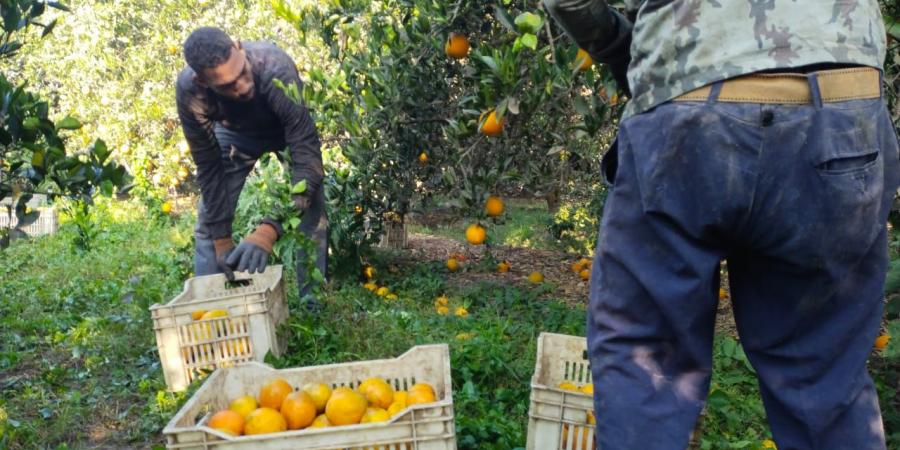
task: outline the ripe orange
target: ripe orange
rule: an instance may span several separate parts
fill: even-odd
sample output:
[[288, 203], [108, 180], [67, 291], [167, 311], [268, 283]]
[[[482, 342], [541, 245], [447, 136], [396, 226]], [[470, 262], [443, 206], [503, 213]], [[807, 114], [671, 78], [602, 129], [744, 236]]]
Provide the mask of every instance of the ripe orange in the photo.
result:
[[579, 71], [583, 72], [588, 70], [593, 65], [593, 61], [590, 55], [583, 49], [579, 48], [577, 53], [575, 62], [574, 66], [578, 68]]
[[501, 198], [494, 196], [489, 196], [486, 201], [485, 206], [485, 210], [487, 215], [491, 217], [495, 217], [500, 216], [503, 212], [505, 208], [504, 203]]
[[285, 417], [287, 423], [288, 429], [293, 430], [301, 429], [310, 425], [316, 417], [316, 405], [311, 396], [304, 391], [294, 391], [285, 398], [280, 409], [281, 414]]
[[279, 410], [285, 398], [293, 391], [293, 387], [285, 380], [280, 378], [263, 385], [259, 394], [259, 405], [262, 407], [267, 407], [275, 410]]
[[207, 312], [204, 310], [196, 310], [190, 313], [193, 321], [201, 320], [201, 319], [204, 315]]
[[369, 423], [384, 422], [390, 420], [391, 416], [388, 411], [382, 408], [368, 408], [366, 412], [361, 419], [360, 423]]
[[200, 318], [200, 320], [204, 320], [221, 317], [226, 317], [229, 315], [227, 310], [221, 309], [215, 309], [205, 312]]
[[587, 384], [586, 384], [580, 388], [580, 391], [586, 394], [593, 395], [594, 391], [594, 385], [591, 383]]
[[544, 278], [543, 274], [537, 271], [531, 273], [528, 277], [528, 281], [533, 284], [538, 284], [543, 282]]
[[475, 223], [468, 226], [465, 233], [468, 242], [473, 245], [479, 245], [483, 244], [486, 238], [486, 229], [479, 224]]
[[354, 210], [355, 214], [362, 214], [363, 212], [363, 207], [360, 205], [355, 205]]
[[408, 392], [407, 403], [409, 407], [418, 404], [423, 404], [432, 403], [436, 401], [435, 393], [433, 388], [430, 384], [420, 383], [411, 387]]
[[479, 125], [480, 123], [479, 131], [484, 135], [494, 137], [500, 135], [505, 124], [505, 118], [498, 120], [494, 109], [489, 111], [485, 111], [479, 118]]
[[720, 288], [718, 293], [718, 297], [719, 301], [721, 301], [727, 298], [727, 293], [725, 289], [724, 288]]
[[777, 446], [776, 446], [775, 442], [769, 439], [765, 439], [762, 443], [762, 448], [765, 450], [777, 450]]
[[398, 391], [394, 393], [394, 400], [388, 409], [388, 413], [393, 417], [394, 416], [403, 410], [408, 406], [408, 392], [404, 391]]
[[427, 153], [423, 152], [421, 152], [418, 157], [418, 160], [422, 163], [427, 163], [429, 158], [428, 157]]
[[208, 422], [208, 427], [236, 436], [240, 436], [243, 432], [245, 424], [245, 418], [240, 414], [232, 410], [222, 410], [213, 415]]
[[330, 422], [325, 414], [321, 414], [316, 417], [312, 424], [308, 428], [326, 428], [331, 426]]
[[446, 306], [437, 306], [436, 309], [437, 314], [442, 315], [448, 315], [449, 313], [449, 308]]
[[577, 391], [579, 390], [577, 386], [573, 383], [568, 381], [563, 381], [565, 382], [561, 382], [558, 386], [559, 389], [573, 391]]
[[363, 274], [367, 280], [370, 280], [374, 278], [376, 272], [374, 267], [368, 265], [366, 266], [365, 266], [363, 270]]
[[457, 271], [459, 267], [459, 263], [457, 259], [455, 258], [449, 258], [447, 261], [446, 265], [448, 269], [452, 272], [453, 272]]
[[394, 389], [384, 380], [380, 378], [371, 378], [364, 381], [358, 388], [359, 392], [364, 395], [371, 406], [379, 408], [388, 408], [393, 401], [394, 393]]
[[347, 387], [342, 387], [334, 390], [331, 397], [326, 404], [326, 415], [330, 423], [335, 426], [358, 424], [368, 408], [368, 403], [365, 397], [361, 394]]
[[443, 306], [445, 307], [449, 305], [449, 299], [445, 296], [440, 296], [435, 299], [435, 307], [437, 308]]
[[388, 414], [392, 417], [396, 415], [406, 408], [406, 404], [398, 401], [396, 401], [391, 404], [387, 410]]
[[172, 210], [172, 205], [170, 202], [166, 201], [161, 206], [161, 210], [163, 214], [170, 214]]
[[891, 338], [891, 336], [887, 334], [884, 334], [877, 337], [874, 345], [876, 349], [881, 350], [887, 347], [888, 344]]
[[460, 59], [465, 58], [468, 54], [470, 47], [468, 40], [464, 35], [456, 33], [450, 33], [447, 41], [445, 44], [445, 52], [448, 57], [455, 59]]
[[238, 413], [244, 418], [245, 418], [251, 413], [256, 410], [258, 406], [255, 398], [249, 395], [245, 395], [234, 400], [230, 403], [229, 409]]
[[584, 269], [579, 273], [580, 277], [583, 281], [588, 281], [590, 277], [590, 272], [588, 269]]
[[282, 432], [287, 430], [287, 424], [283, 415], [278, 411], [274, 409], [265, 407], [261, 407], [254, 411], [247, 417], [244, 429], [244, 434], [249, 435], [275, 433]]
[[377, 296], [383, 297], [389, 294], [391, 290], [387, 287], [380, 287], [375, 292]]
[[377, 284], [369, 282], [369, 283], [362, 284], [364, 288], [372, 292], [375, 292], [378, 288]]
[[455, 316], [460, 317], [467, 317], [469, 313], [465, 307], [457, 307], [454, 312]]
[[321, 413], [325, 410], [325, 406], [332, 393], [331, 389], [328, 385], [321, 383], [308, 383], [302, 387], [302, 390], [308, 394], [313, 400], [316, 406], [317, 413]]
[[503, 273], [504, 273], [508, 272], [510, 268], [510, 264], [506, 261], [500, 261], [502, 262], [498, 263], [497, 268], [498, 272]]

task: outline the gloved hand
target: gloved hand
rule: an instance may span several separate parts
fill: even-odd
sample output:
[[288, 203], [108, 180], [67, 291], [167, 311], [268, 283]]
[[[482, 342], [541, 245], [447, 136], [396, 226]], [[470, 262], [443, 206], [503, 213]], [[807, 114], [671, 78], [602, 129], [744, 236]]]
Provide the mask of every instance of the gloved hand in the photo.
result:
[[262, 273], [266, 268], [269, 256], [272, 252], [274, 244], [280, 236], [282, 231], [280, 225], [276, 222], [266, 219], [230, 253], [225, 261], [228, 266], [238, 271], [247, 271], [251, 273]]
[[214, 246], [216, 262], [218, 267], [225, 275], [228, 281], [234, 281], [234, 276], [232, 268], [226, 263], [227, 257], [231, 254], [235, 247], [233, 239], [230, 237], [226, 237], [213, 240]]
[[628, 19], [609, 6], [604, 0], [544, 0], [544, 4], [550, 14], [569, 36], [596, 61], [609, 66], [619, 88], [630, 97], [630, 91], [627, 79], [627, 70], [631, 60], [630, 49], [633, 24]]

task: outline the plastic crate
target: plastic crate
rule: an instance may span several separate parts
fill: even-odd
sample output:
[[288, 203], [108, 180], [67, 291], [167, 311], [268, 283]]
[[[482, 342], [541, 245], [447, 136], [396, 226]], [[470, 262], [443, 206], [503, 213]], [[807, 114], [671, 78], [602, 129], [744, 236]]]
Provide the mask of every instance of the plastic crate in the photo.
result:
[[[167, 386], [172, 391], [182, 391], [197, 377], [222, 367], [229, 367], [241, 362], [262, 361], [269, 350], [278, 357], [283, 353], [285, 341], [277, 332], [278, 326], [286, 321], [288, 313], [285, 301], [282, 265], [269, 266], [262, 274], [235, 273], [237, 287], [226, 287], [227, 278], [222, 274], [195, 277], [186, 281], [184, 290], [166, 305], [155, 304], [150, 307], [161, 364]], [[193, 320], [191, 314], [198, 310], [209, 310], [222, 309], [228, 312], [228, 316], [203, 320]]]
[[595, 426], [588, 423], [588, 412], [593, 412], [593, 397], [585, 393], [565, 390], [557, 388], [564, 380], [580, 386], [593, 382], [588, 358], [586, 338], [548, 333], [541, 333], [538, 340], [535, 372], [532, 379], [529, 414], [529, 423], [526, 450], [596, 450], [595, 437]]
[[[447, 344], [416, 346], [396, 359], [389, 359], [277, 370], [261, 363], [247, 363], [215, 371], [163, 429], [168, 449], [189, 450], [295, 450], [456, 450], [456, 445], [449, 350]], [[309, 429], [262, 435], [233, 437], [204, 426], [211, 414], [228, 407], [230, 401], [242, 395], [255, 395], [263, 384], [277, 378], [283, 378], [296, 388], [310, 382], [328, 383], [333, 388], [344, 386], [355, 388], [364, 380], [371, 377], [384, 377], [395, 389], [405, 390], [417, 382], [430, 383], [435, 389], [437, 402], [409, 407], [386, 422], [317, 429]]]
[[[53, 234], [57, 232], [59, 227], [58, 212], [53, 208], [41, 208], [37, 219], [30, 224], [20, 229], [29, 236], [34, 237]], [[0, 208], [0, 228], [17, 228], [18, 220], [14, 213], [11, 216], [7, 215], [5, 209]]]

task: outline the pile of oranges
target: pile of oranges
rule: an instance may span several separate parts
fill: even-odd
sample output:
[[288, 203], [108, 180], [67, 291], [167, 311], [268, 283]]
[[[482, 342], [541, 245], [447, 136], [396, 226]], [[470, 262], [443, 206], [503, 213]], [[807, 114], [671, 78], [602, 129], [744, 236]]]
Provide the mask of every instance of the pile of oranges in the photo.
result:
[[570, 267], [571, 271], [580, 277], [584, 281], [589, 281], [592, 267], [592, 261], [586, 258], [582, 258], [577, 261], [572, 263]]
[[436, 395], [433, 387], [425, 383], [416, 384], [407, 391], [395, 391], [389, 383], [381, 378], [368, 378], [355, 390], [348, 387], [339, 387], [332, 390], [328, 385], [321, 383], [310, 383], [297, 390], [285, 380], [280, 378], [269, 382], [262, 386], [257, 396], [245, 395], [232, 400], [228, 409], [219, 411], [212, 415], [206, 424], [209, 427], [234, 436], [267, 434], [306, 429], [335, 427], [388, 421], [408, 407], [436, 402]]

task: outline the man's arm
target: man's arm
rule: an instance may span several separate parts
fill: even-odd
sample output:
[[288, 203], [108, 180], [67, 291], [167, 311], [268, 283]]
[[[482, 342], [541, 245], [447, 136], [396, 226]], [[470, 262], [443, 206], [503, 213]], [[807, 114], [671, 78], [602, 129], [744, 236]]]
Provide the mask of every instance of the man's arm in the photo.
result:
[[628, 19], [607, 5], [605, 0], [544, 0], [544, 4], [552, 17], [579, 46], [589, 53], [594, 60], [609, 66], [620, 88], [630, 95], [627, 79], [627, 70], [630, 63], [630, 52], [632, 24]]
[[304, 104], [293, 102], [281, 89], [274, 85], [274, 80], [278, 79], [285, 85], [295, 84], [302, 92], [302, 83], [293, 62], [285, 54], [283, 60], [274, 63], [272, 69], [263, 81], [264, 85], [262, 91], [267, 97], [270, 106], [275, 114], [280, 120], [284, 129], [285, 140], [290, 149], [292, 177], [292, 183], [296, 184], [302, 180], [307, 180], [307, 191], [297, 203], [302, 204], [312, 198], [321, 186], [324, 175], [320, 141], [314, 122]]
[[176, 100], [178, 113], [185, 138], [189, 145], [192, 157], [197, 167], [197, 179], [201, 192], [206, 215], [205, 220], [214, 240], [231, 236], [231, 225], [233, 218], [226, 207], [226, 196], [224, 180], [224, 169], [221, 159], [221, 151], [214, 133], [214, 122], [209, 118], [205, 100], [195, 90], [190, 71], [180, 74], [176, 87]]

